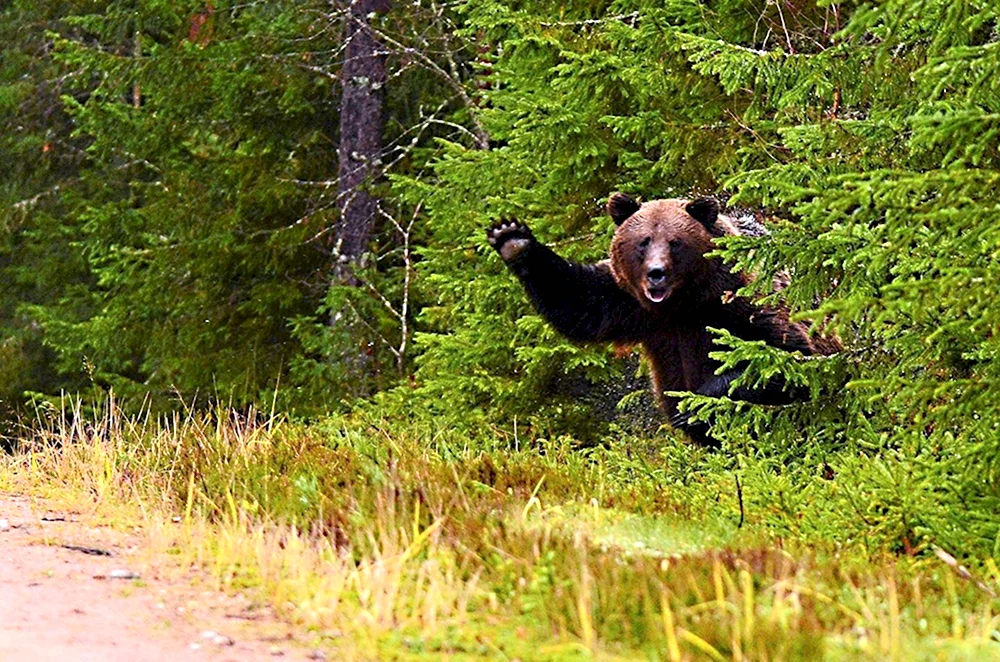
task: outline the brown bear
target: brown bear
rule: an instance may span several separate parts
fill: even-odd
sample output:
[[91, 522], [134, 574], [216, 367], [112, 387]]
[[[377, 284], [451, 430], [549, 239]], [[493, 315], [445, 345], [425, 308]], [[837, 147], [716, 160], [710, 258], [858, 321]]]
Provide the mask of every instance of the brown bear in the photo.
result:
[[791, 322], [786, 309], [758, 305], [735, 293], [748, 282], [748, 275], [732, 271], [717, 257], [705, 256], [716, 247], [713, 239], [728, 234], [760, 234], [740, 226], [738, 220], [720, 213], [719, 203], [712, 198], [652, 200], [641, 204], [629, 196], [618, 192], [609, 198], [606, 209], [618, 227], [610, 248], [610, 259], [593, 264], [578, 264], [567, 261], [536, 240], [527, 226], [517, 222], [502, 222], [488, 229], [486, 238], [520, 280], [536, 310], [563, 335], [576, 342], [604, 341], [619, 344], [641, 344], [650, 364], [654, 396], [673, 424], [701, 442], [712, 442], [706, 425], [692, 425], [685, 416], [677, 413], [677, 399], [665, 395], [665, 391], [688, 391], [715, 397], [723, 396], [763, 404], [787, 404], [806, 395], [776, 382], [757, 389], [729, 387], [740, 371], [716, 376], [718, 362], [709, 357], [713, 339], [708, 327], [721, 328], [744, 340], [762, 340], [772, 346], [809, 355], [834, 353], [839, 347], [835, 340], [810, 335], [807, 325]]

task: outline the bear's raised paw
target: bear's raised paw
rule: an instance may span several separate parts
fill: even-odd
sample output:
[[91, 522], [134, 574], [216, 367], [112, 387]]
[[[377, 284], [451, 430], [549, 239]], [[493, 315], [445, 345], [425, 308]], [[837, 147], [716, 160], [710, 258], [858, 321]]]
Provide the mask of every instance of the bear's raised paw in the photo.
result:
[[518, 258], [534, 240], [533, 234], [527, 226], [515, 221], [502, 221], [486, 230], [487, 239], [489, 243], [501, 256], [506, 263]]

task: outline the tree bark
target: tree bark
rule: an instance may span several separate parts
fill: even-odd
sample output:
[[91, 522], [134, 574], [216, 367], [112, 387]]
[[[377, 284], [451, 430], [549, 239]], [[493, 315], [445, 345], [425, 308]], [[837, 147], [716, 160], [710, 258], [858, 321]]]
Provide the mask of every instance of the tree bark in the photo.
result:
[[[344, 31], [344, 61], [341, 72], [340, 133], [337, 196], [339, 215], [332, 250], [332, 287], [362, 285], [356, 273], [369, 246], [378, 208], [377, 202], [366, 188], [379, 174], [381, 167], [382, 137], [385, 121], [384, 100], [386, 79], [386, 49], [372, 31], [369, 22], [371, 16], [388, 11], [390, 0], [351, 0], [345, 16]], [[340, 358], [341, 365], [346, 371], [351, 390], [356, 397], [370, 393], [370, 379], [373, 375], [372, 342], [365, 321], [357, 318], [356, 311], [336, 310], [331, 312], [330, 326], [347, 332], [350, 341]]]
[[342, 97], [340, 111], [340, 131], [338, 185], [339, 226], [336, 235], [334, 275], [339, 282], [353, 284], [355, 280], [350, 272], [368, 248], [377, 209], [375, 200], [364, 187], [374, 179], [381, 166], [382, 135], [385, 122], [384, 103], [384, 89], [386, 82], [386, 50], [369, 28], [369, 16], [388, 11], [390, 0], [352, 0], [345, 17], [344, 60], [342, 71]]

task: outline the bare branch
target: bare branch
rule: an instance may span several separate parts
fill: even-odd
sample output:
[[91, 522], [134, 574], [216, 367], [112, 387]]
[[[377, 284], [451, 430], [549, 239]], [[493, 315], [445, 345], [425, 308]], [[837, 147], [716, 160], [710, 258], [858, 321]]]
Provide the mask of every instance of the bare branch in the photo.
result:
[[457, 70], [455, 77], [423, 52], [415, 48], [405, 45], [384, 32], [372, 27], [372, 31], [382, 42], [391, 46], [401, 52], [413, 57], [422, 63], [426, 68], [440, 76], [447, 85], [452, 88], [463, 103], [470, 111], [470, 116], [474, 127], [473, 132], [476, 137], [476, 145], [478, 149], [489, 149], [489, 138], [475, 111], [477, 107], [476, 103], [472, 100], [464, 86], [457, 76]]

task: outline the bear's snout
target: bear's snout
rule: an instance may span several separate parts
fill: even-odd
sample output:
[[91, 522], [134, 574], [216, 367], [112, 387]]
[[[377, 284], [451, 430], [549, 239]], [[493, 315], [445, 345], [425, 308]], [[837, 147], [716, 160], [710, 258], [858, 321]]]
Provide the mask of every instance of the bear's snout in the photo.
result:
[[668, 298], [674, 288], [675, 283], [668, 283], [669, 269], [664, 265], [654, 263], [647, 267], [643, 287], [643, 292], [647, 299], [654, 304], [659, 303]]

